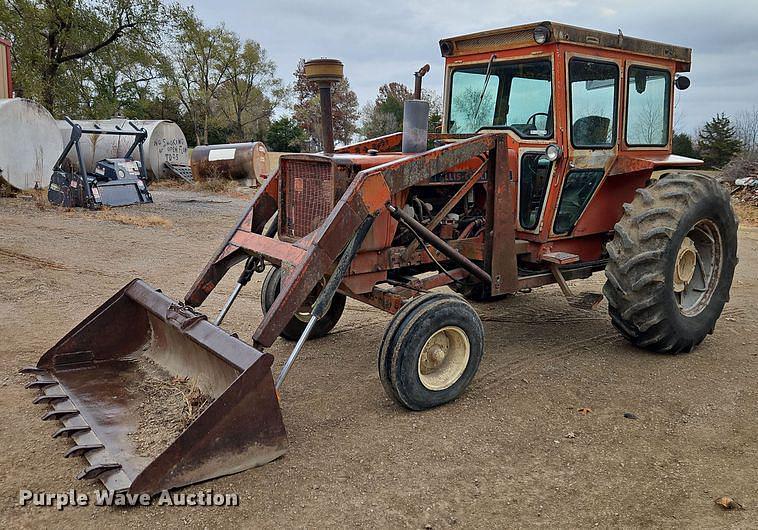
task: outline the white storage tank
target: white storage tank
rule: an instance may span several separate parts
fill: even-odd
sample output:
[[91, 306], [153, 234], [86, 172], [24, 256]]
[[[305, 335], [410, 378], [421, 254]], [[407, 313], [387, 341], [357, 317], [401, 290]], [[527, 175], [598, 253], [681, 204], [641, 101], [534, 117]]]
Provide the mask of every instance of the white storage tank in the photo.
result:
[[[155, 178], [160, 178], [169, 176], [164, 166], [167, 162], [176, 165], [189, 165], [189, 150], [185, 136], [180, 127], [174, 122], [166, 120], [131, 120], [137, 127], [146, 129], [147, 138], [143, 146], [145, 157], [144, 163], [148, 175]], [[95, 147], [94, 162], [107, 158], [119, 158], [124, 156], [133, 142], [134, 138], [130, 136], [92, 135]], [[126, 119], [110, 119], [93, 122], [89, 121], [81, 121], [82, 126], [86, 128], [91, 127], [96, 124], [105, 129], [112, 129], [118, 126], [125, 130], [133, 130]], [[134, 158], [139, 160], [139, 152], [135, 149]]]
[[44, 188], [48, 186], [54, 165], [64, 148], [59, 128], [49, 112], [39, 104], [26, 99], [15, 98], [0, 100], [0, 174], [0, 178], [16, 189], [28, 189], [37, 186]]
[[[85, 167], [88, 172], [94, 171], [94, 165], [95, 147], [92, 138], [95, 136], [86, 135], [82, 135], [79, 141], [79, 145], [84, 159]], [[68, 155], [64, 165], [65, 170], [79, 173], [79, 162], [75, 145], [73, 146]], [[66, 147], [71, 137], [72, 128], [66, 121], [56, 121], [61, 134], [61, 138], [63, 145], [62, 149]]]
[[11, 98], [13, 95], [11, 69], [11, 53], [10, 55], [11, 46], [10, 42], [0, 37], [0, 99], [7, 98]]

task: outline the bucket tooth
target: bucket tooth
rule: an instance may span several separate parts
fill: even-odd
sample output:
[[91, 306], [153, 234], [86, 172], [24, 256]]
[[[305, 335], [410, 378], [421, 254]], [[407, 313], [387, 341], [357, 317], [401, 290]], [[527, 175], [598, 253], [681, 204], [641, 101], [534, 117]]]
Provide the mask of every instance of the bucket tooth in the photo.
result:
[[35, 366], [27, 366], [27, 367], [20, 368], [19, 373], [26, 374], [44, 374], [45, 370], [37, 367]]
[[55, 420], [59, 420], [67, 416], [79, 414], [79, 411], [75, 409], [55, 409], [45, 413], [42, 417], [42, 421]]
[[56, 438], [63, 436], [70, 437], [75, 434], [87, 432], [91, 430], [89, 426], [64, 426], [56, 431], [51, 437]]
[[87, 444], [83, 445], [77, 445], [71, 448], [64, 454], [64, 458], [68, 458], [74, 456], [78, 456], [82, 455], [86, 452], [99, 449], [103, 449], [105, 447], [101, 444]]
[[102, 463], [87, 467], [78, 474], [77, 473], [76, 479], [81, 480], [86, 480], [95, 479], [104, 473], [109, 471], [113, 471], [121, 469], [121, 464], [115, 463]]
[[61, 394], [43, 394], [36, 397], [33, 401], [34, 404], [45, 403], [52, 403], [68, 399], [68, 396]]
[[58, 385], [57, 381], [50, 379], [45, 379], [39, 378], [29, 382], [25, 386], [26, 389], [32, 388], [43, 388], [49, 386]]

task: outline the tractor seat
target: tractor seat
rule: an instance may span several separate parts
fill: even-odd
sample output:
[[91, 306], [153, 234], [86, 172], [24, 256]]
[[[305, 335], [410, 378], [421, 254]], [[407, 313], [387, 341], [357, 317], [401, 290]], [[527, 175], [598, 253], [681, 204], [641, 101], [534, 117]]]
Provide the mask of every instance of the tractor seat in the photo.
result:
[[609, 145], [610, 141], [608, 136], [611, 121], [610, 118], [592, 115], [577, 119], [574, 123], [572, 129], [574, 143], [579, 146], [602, 146]]

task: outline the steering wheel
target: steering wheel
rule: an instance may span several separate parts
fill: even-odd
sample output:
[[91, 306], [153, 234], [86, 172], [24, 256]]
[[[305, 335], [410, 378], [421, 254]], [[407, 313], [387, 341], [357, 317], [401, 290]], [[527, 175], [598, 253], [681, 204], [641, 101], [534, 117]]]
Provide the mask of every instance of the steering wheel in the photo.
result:
[[529, 125], [531, 123], [536, 129], [536, 117], [539, 116], [545, 116], [547, 120], [548, 118], [549, 120], [549, 114], [545, 112], [539, 112], [532, 114], [528, 119], [525, 125]]

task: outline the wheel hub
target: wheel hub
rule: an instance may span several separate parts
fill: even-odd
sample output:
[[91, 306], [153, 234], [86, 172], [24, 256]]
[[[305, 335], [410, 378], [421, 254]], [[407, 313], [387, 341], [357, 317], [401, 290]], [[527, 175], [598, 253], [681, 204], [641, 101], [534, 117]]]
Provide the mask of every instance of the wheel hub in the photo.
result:
[[673, 278], [673, 289], [676, 301], [682, 314], [689, 317], [699, 314], [709, 303], [716, 289], [720, 277], [723, 257], [723, 246], [721, 234], [718, 225], [710, 219], [702, 219], [695, 224], [683, 240], [678, 251], [674, 265]]
[[418, 368], [418, 373], [421, 383], [429, 390], [439, 391], [450, 387], [462, 376], [467, 367], [470, 355], [470, 343], [466, 334], [461, 328], [454, 326], [447, 326], [433, 333], [426, 342], [419, 357]]
[[675, 268], [674, 283], [674, 292], [683, 292], [686, 286], [692, 279], [694, 275], [697, 262], [697, 250], [693, 241], [689, 237], [685, 237], [678, 252]]

